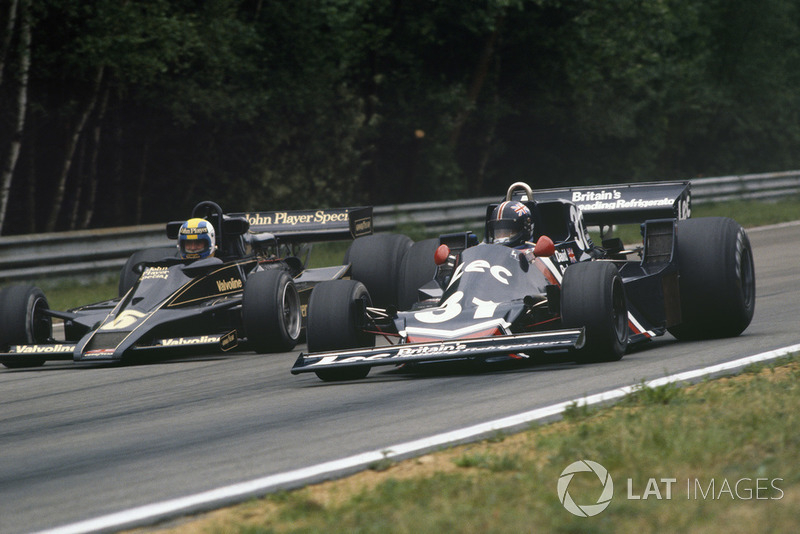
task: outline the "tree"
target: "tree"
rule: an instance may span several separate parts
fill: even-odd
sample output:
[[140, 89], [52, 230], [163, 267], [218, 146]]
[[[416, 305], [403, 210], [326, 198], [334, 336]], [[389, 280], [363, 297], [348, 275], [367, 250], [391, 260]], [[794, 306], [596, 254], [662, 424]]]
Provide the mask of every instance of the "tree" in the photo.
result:
[[18, 0], [11, 0], [8, 4], [8, 8], [6, 29], [2, 43], [0, 46], [0, 86], [2, 86], [3, 76], [5, 69], [5, 61], [10, 47], [16, 24]]
[[[8, 29], [1, 43], [0, 146], [8, 206], [4, 232], [134, 224], [178, 218], [200, 200], [215, 199], [227, 210], [271, 209], [364, 203], [376, 204], [502, 194], [508, 182], [522, 179], [537, 187], [789, 168], [800, 164], [800, 94], [796, 90], [800, 67], [798, 8], [789, 0], [768, 0], [757, 5], [743, 0], [671, 0], [598, 2], [591, 0], [489, 0], [478, 4], [447, 0], [297, 0], [289, 3], [254, 0], [96, 0], [8, 0], [0, 24]], [[21, 12], [28, 6], [30, 39], [27, 90], [22, 92], [23, 46]]]
[[[12, 181], [21, 147], [27, 109], [28, 91], [28, 80], [30, 63], [31, 35], [29, 0], [21, 0], [20, 12], [21, 16], [21, 22], [19, 36], [19, 63], [17, 95], [15, 113], [16, 118], [6, 156], [0, 174], [0, 232], [1, 234], [5, 220]], [[9, 18], [13, 18], [15, 11], [11, 10]], [[9, 24], [12, 30], [15, 24]]]

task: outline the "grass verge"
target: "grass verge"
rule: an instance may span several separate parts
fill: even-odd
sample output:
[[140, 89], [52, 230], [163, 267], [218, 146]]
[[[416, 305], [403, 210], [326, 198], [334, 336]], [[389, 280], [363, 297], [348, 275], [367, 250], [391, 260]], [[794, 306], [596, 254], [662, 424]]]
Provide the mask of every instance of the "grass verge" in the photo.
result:
[[[692, 218], [719, 216], [732, 218], [746, 228], [769, 225], [797, 220], [800, 212], [800, 197], [795, 196], [773, 202], [757, 201], [733, 201], [718, 203], [708, 203], [699, 205], [692, 208]], [[619, 225], [613, 235], [619, 237], [627, 244], [641, 243], [641, 236], [639, 224]], [[592, 237], [598, 245], [600, 242], [599, 235], [592, 234]]]
[[110, 299], [117, 297], [119, 282], [118, 276], [113, 275], [91, 277], [87, 279], [49, 280], [39, 280], [31, 283], [40, 287], [45, 294], [50, 308], [56, 310], [64, 310]]
[[[166, 532], [184, 533], [383, 532], [635, 532], [795, 532], [800, 499], [800, 399], [800, 357], [795, 356], [770, 364], [752, 367], [737, 375], [682, 388], [671, 385], [655, 388], [643, 387], [613, 407], [566, 411], [563, 421], [534, 427], [525, 432], [450, 449], [291, 492], [283, 492], [180, 522], [166, 528]], [[579, 517], [567, 511], [558, 498], [557, 483], [565, 467], [579, 460], [593, 460], [606, 468], [613, 481], [613, 497], [607, 508], [593, 517]], [[594, 504], [600, 496], [603, 485], [592, 472], [579, 472], [570, 480], [567, 491], [576, 504]]]

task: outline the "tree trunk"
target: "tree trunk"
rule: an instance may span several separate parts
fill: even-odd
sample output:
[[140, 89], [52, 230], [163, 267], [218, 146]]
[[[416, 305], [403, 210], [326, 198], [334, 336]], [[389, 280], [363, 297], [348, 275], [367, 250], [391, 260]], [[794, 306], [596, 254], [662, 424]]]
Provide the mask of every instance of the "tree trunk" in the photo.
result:
[[37, 229], [37, 198], [36, 175], [37, 163], [36, 138], [36, 127], [34, 126], [32, 140], [30, 129], [26, 132], [28, 140], [25, 148], [27, 173], [26, 188], [26, 205], [27, 217], [24, 225], [22, 229], [23, 233], [36, 233]]
[[135, 224], [137, 225], [141, 224], [142, 218], [142, 201], [144, 184], [145, 180], [149, 154], [149, 140], [145, 139], [142, 151], [140, 173], [136, 189], [135, 207], [136, 205], [135, 214]]
[[11, 42], [12, 37], [16, 23], [18, 0], [12, 0], [9, 4], [8, 18], [6, 27], [6, 31], [3, 40], [2, 47], [0, 50], [0, 86], [2, 86], [4, 69], [5, 69], [5, 61]]
[[85, 229], [89, 227], [95, 208], [97, 187], [98, 183], [97, 174], [97, 163], [103, 122], [107, 107], [109, 95], [109, 87], [107, 83], [102, 95], [101, 102], [96, 121], [93, 133], [93, 142], [91, 155], [88, 172], [88, 187], [86, 205], [83, 220], [81, 221], [80, 228]]
[[21, 7], [20, 49], [20, 59], [19, 86], [17, 95], [16, 120], [15, 131], [9, 144], [8, 153], [0, 175], [0, 235], [2, 230], [7, 211], [7, 206], [14, 172], [21, 147], [24, 130], [25, 118], [27, 110], [27, 92], [30, 63], [31, 38], [30, 17], [28, 0], [23, 0]]
[[486, 80], [490, 65], [494, 55], [495, 47], [503, 22], [502, 17], [498, 17], [495, 25], [495, 29], [486, 39], [483, 50], [479, 59], [467, 96], [467, 101], [463, 109], [459, 112], [454, 121], [454, 126], [449, 140], [451, 148], [455, 149], [459, 142], [461, 131], [477, 101]]
[[113, 196], [112, 209], [112, 213], [120, 214], [124, 212], [125, 206], [123, 200], [122, 176], [123, 162], [123, 153], [122, 146], [123, 140], [122, 119], [118, 108], [113, 115], [112, 123], [114, 127], [113, 134], [113, 140], [114, 144], [113, 151], [113, 170], [111, 175]]
[[85, 164], [86, 157], [87, 143], [85, 140], [79, 144], [78, 155], [78, 163], [76, 171], [76, 180], [73, 200], [68, 223], [69, 230], [75, 230], [77, 226], [78, 212], [80, 208], [82, 193], [83, 195], [83, 188], [86, 162]]
[[[491, 123], [486, 130], [486, 134], [483, 140], [484, 142], [481, 148], [480, 157], [478, 161], [475, 178], [470, 186], [470, 192], [471, 196], [479, 196], [483, 194], [483, 186], [486, 176], [486, 170], [493, 145], [496, 131], [497, 120], [493, 118]], [[496, 103], [499, 99], [495, 98]]]
[[89, 116], [92, 112], [96, 103], [104, 72], [104, 66], [99, 66], [97, 71], [89, 101], [75, 126], [67, 148], [63, 165], [57, 184], [51, 212], [45, 230], [52, 233], [55, 229], [65, 196], [67, 179], [77, 145]]

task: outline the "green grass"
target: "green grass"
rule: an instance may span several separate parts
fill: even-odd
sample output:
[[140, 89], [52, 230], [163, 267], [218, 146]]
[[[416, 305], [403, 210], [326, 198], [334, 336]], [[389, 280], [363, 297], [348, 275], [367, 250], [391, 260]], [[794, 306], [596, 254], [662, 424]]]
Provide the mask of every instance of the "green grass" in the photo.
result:
[[800, 197], [792, 196], [775, 202], [755, 201], [735, 201], [719, 203], [702, 204], [692, 208], [692, 217], [724, 216], [733, 218], [745, 227], [761, 226], [797, 220], [800, 213]]
[[[691, 387], [641, 388], [616, 406], [596, 409], [576, 421], [564, 421], [540, 426], [497, 442], [466, 445], [419, 459], [400, 462], [356, 482], [339, 481], [267, 497], [185, 524], [174, 532], [219, 533], [314, 532], [348, 533], [519, 532], [713, 532], [794, 532], [800, 500], [800, 370], [800, 358], [796, 356], [732, 377], [706, 381]], [[594, 460], [607, 468], [615, 486], [610, 506], [595, 517], [581, 518], [568, 513], [557, 498], [557, 480], [568, 465], [582, 459]], [[570, 496], [579, 504], [593, 504], [601, 494], [598, 480], [593, 473], [577, 473], [569, 485]], [[403, 467], [440, 466], [407, 475]], [[445, 463], [430, 460], [438, 455], [450, 458]], [[670, 479], [670, 500], [666, 499], [667, 483], [660, 479]], [[628, 499], [628, 479], [632, 495], [641, 499]]]
[[39, 280], [32, 283], [42, 289], [46, 296], [51, 309], [58, 310], [64, 310], [117, 297], [119, 281], [117, 275], [107, 275], [105, 276], [93, 277], [87, 280]]
[[510, 471], [516, 471], [520, 469], [521, 465], [520, 459], [517, 454], [496, 454], [483, 452], [465, 454], [453, 460], [454, 464], [460, 467], [473, 467], [486, 469], [493, 472]]
[[351, 242], [352, 241], [339, 241], [335, 242], [317, 243], [313, 244], [308, 261], [308, 267], [313, 268], [342, 264], [345, 253]]
[[[692, 208], [692, 217], [730, 217], [746, 228], [794, 221], [800, 219], [800, 197], [795, 196], [774, 202], [756, 201], [736, 201], [717, 203], [700, 204]], [[632, 245], [641, 244], [642, 239], [639, 224], [630, 224], [617, 226], [612, 236], [621, 238], [625, 244]], [[592, 238], [599, 246], [600, 242], [599, 233], [591, 232]]]

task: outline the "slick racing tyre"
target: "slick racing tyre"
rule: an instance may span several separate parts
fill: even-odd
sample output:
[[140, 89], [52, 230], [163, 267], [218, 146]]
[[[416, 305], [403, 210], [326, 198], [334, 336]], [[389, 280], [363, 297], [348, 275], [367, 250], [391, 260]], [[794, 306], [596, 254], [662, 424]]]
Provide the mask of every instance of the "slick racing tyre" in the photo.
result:
[[139, 278], [141, 273], [134, 270], [135, 265], [144, 262], [148, 262], [161, 260], [165, 258], [177, 256], [177, 248], [173, 246], [167, 247], [158, 247], [140, 250], [132, 254], [121, 269], [118, 290], [118, 296], [122, 297], [131, 289]]
[[398, 310], [409, 310], [418, 300], [418, 289], [435, 278], [437, 266], [434, 261], [434, 255], [439, 245], [439, 238], [433, 238], [416, 242], [408, 249], [402, 261], [398, 286]]
[[680, 340], [710, 339], [736, 336], [742, 333], [750, 323], [754, 314], [756, 291], [753, 255], [747, 234], [741, 226], [730, 218], [718, 217], [679, 220], [677, 227], [677, 253], [681, 306], [681, 323], [667, 329], [673, 336]]
[[566, 269], [562, 280], [561, 303], [562, 325], [567, 328], [585, 327], [585, 346], [577, 352], [577, 360], [582, 363], [616, 361], [622, 358], [627, 348], [629, 336], [626, 299], [623, 284], [617, 268], [612, 263], [604, 261], [592, 261], [573, 264]]
[[[50, 309], [43, 292], [38, 288], [30, 285], [17, 285], [7, 287], [0, 290], [0, 351], [7, 352], [10, 345], [23, 344], [35, 344], [46, 343], [52, 338], [52, 322], [50, 316], [44, 314], [44, 310]], [[32, 357], [19, 360], [12, 363], [4, 363], [5, 367], [12, 368], [34, 367], [43, 365], [45, 360], [41, 358]]]
[[[315, 286], [310, 297], [308, 308], [307, 342], [309, 352], [319, 352], [375, 346], [375, 334], [369, 334], [359, 327], [358, 307], [356, 301], [361, 300], [366, 307], [371, 305], [370, 295], [363, 283], [355, 280], [334, 280], [321, 283]], [[366, 377], [371, 368], [366, 367], [345, 368], [316, 371], [317, 376], [324, 381], [354, 380]]]
[[409, 237], [399, 234], [376, 234], [355, 239], [346, 252], [344, 259], [344, 264], [351, 263], [351, 278], [362, 282], [366, 287], [372, 299], [373, 305], [383, 308], [398, 305], [398, 289], [403, 259], [413, 242]]
[[299, 294], [289, 273], [282, 269], [271, 269], [254, 273], [246, 279], [242, 304], [242, 319], [245, 335], [252, 348], [259, 353], [276, 352], [286, 352], [292, 350], [299, 340], [302, 325], [301, 308]]

